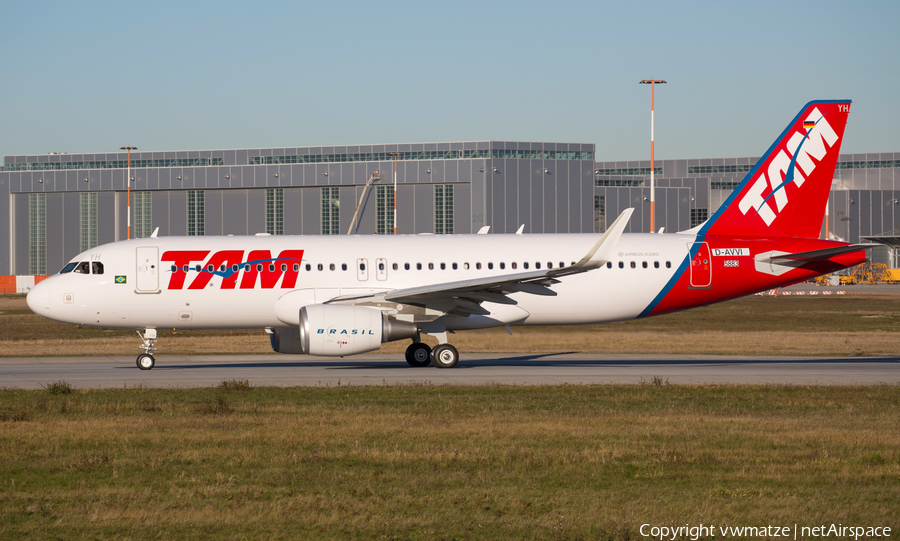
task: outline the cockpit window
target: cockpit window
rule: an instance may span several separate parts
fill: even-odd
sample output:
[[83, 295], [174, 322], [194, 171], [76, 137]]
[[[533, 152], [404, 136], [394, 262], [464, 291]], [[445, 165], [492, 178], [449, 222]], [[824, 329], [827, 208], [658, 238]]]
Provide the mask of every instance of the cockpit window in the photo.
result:
[[77, 273], [86, 274], [90, 274], [90, 267], [88, 262], [78, 262], [73, 272]]
[[102, 263], [98, 262], [94, 261], [96, 262], [92, 262], [92, 274], [98, 275], [99, 274], [103, 274], [104, 272], [104, 267]]
[[63, 269], [59, 271], [60, 274], [69, 273], [73, 271], [78, 264], [78, 262], [69, 262]]

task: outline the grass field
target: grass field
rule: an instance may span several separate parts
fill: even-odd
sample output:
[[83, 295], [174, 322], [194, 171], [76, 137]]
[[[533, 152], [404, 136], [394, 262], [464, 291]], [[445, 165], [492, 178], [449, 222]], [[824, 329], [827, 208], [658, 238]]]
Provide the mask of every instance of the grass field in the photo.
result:
[[[502, 329], [459, 332], [450, 340], [462, 352], [502, 352], [547, 353], [570, 352], [602, 353], [737, 354], [760, 355], [896, 355], [900, 346], [900, 296], [846, 296], [790, 297], [753, 296], [680, 313], [634, 321], [593, 326], [514, 328], [512, 337]], [[21, 297], [0, 297], [0, 356], [137, 355], [139, 340], [133, 331], [83, 328], [51, 321], [33, 314]], [[262, 330], [218, 331], [182, 331], [160, 330], [160, 354], [271, 353], [268, 337]], [[400, 353], [407, 347], [408, 340], [383, 346], [381, 352]]]
[[641, 524], [746, 526], [839, 524], [900, 527], [900, 387], [625, 386], [481, 387], [250, 388], [236, 381], [217, 389], [171, 390], [82, 390], [0, 390], [0, 539], [637, 539]]

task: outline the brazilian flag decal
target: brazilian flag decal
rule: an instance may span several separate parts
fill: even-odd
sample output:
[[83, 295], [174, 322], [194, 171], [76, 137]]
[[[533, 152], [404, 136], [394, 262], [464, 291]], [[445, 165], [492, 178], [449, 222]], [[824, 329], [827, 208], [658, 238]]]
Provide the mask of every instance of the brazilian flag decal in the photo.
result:
[[122, 275], [118, 275], [116, 276], [115, 277], [115, 283], [120, 284], [126, 284], [126, 276]]

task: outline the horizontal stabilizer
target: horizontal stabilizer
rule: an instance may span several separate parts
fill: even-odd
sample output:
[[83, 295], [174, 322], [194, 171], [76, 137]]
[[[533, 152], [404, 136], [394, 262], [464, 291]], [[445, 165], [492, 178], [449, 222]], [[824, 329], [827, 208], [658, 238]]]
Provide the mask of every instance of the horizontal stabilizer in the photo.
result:
[[785, 264], [791, 262], [804, 263], [809, 262], [826, 260], [837, 255], [859, 251], [879, 246], [878, 244], [853, 244], [849, 245], [798, 253], [774, 255], [765, 259], [769, 262]]

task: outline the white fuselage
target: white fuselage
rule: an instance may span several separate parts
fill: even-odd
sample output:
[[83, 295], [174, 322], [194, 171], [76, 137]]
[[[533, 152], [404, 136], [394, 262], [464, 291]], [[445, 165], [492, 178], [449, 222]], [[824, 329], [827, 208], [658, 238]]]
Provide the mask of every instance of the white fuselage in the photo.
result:
[[[64, 273], [55, 275], [39, 283], [28, 300], [37, 312], [54, 320], [105, 328], [276, 328], [293, 326], [299, 306], [329, 301], [333, 297], [387, 291], [573, 265], [599, 240], [600, 234], [557, 234], [545, 235], [266, 236], [141, 238], [99, 246], [74, 257], [71, 262], [102, 262], [103, 274]], [[491, 318], [447, 316], [447, 330], [511, 325], [548, 325], [598, 323], [636, 318], [653, 300], [687, 258], [694, 234], [625, 234], [619, 240], [607, 266], [562, 278], [552, 286], [555, 297], [512, 292], [516, 305], [483, 303]], [[278, 262], [279, 253], [302, 250], [302, 261], [289, 257]], [[258, 261], [260, 252], [268, 252], [276, 261], [246, 265], [248, 261]], [[294, 284], [289, 276], [296, 269]]]

